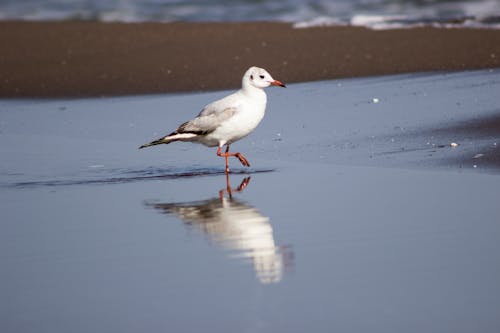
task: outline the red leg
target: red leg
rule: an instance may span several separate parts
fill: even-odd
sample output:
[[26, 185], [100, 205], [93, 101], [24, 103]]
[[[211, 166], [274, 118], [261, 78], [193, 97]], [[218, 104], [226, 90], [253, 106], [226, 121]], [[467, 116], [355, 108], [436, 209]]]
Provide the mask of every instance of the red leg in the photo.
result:
[[241, 163], [243, 165], [248, 167], [251, 165], [250, 164], [246, 158], [240, 153], [239, 152], [235, 153], [229, 153], [229, 144], [226, 149], [225, 153], [222, 153], [221, 148], [222, 147], [218, 147], [217, 152], [217, 156], [225, 157], [226, 167], [225, 171], [227, 172], [225, 173], [229, 173], [229, 170], [228, 157], [233, 156], [237, 157]]
[[222, 153], [221, 151], [221, 147], [218, 147], [217, 150], [217, 156], [224, 157], [225, 157], [225, 171], [227, 175], [229, 173], [229, 169], [228, 158], [229, 156], [227, 152], [226, 153]]

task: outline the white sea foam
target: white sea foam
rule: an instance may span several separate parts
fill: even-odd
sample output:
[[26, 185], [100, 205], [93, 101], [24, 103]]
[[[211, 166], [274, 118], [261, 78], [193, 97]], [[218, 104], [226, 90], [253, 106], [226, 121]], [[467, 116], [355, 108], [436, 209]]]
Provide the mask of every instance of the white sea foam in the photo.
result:
[[500, 29], [500, 18], [484, 18], [480, 19], [472, 18], [443, 19], [419, 18], [414, 18], [402, 15], [391, 15], [387, 16], [381, 15], [355, 15], [349, 20], [341, 20], [337, 18], [326, 17], [322, 16], [311, 20], [293, 23], [293, 27], [299, 29], [327, 26], [349, 26], [364, 27], [375, 30], [399, 29], [404, 28], [410, 28], [428, 26], [444, 28], [459, 28], [463, 27], [470, 28], [475, 28]]
[[335, 26], [348, 25], [348, 23], [344, 21], [337, 18], [321, 16], [305, 21], [297, 22], [293, 24], [293, 27], [299, 29], [316, 27], [327, 26]]

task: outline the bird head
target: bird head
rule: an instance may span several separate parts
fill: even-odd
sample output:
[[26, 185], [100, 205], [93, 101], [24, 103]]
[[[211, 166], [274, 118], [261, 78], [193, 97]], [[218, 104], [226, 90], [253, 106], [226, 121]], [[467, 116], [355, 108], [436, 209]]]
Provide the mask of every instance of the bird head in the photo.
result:
[[283, 83], [279, 81], [272, 78], [272, 77], [265, 69], [257, 67], [251, 67], [245, 72], [243, 79], [243, 86], [248, 85], [258, 88], [265, 88], [273, 85], [283, 87], [287, 87]]

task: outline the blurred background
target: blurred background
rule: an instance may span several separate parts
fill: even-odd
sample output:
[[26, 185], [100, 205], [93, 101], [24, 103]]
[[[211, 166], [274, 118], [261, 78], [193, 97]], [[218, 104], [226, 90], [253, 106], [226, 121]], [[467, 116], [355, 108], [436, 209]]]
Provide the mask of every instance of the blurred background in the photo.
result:
[[83, 20], [131, 22], [156, 21], [162, 22], [183, 21], [276, 21], [293, 22], [301, 26], [347, 24], [377, 27], [396, 27], [420, 24], [449, 24], [481, 27], [485, 25], [497, 27], [500, 21], [500, 1], [496, 0], [354, 0], [313, 0], [309, 1], [291, 0], [232, 0], [214, 0], [210, 1], [196, 0], [186, 1], [170, 0], [8, 0], [1, 0], [0, 5], [0, 20]]

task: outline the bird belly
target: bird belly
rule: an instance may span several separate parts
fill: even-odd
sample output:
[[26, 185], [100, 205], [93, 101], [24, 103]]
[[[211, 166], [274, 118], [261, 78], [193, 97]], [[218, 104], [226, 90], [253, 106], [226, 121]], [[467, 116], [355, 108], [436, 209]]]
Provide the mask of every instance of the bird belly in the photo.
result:
[[213, 146], [224, 144], [230, 144], [241, 139], [245, 137], [253, 131], [258, 125], [262, 119], [264, 115], [264, 110], [257, 115], [254, 110], [251, 110], [255, 112], [243, 112], [234, 116], [230, 119], [223, 123], [214, 131], [206, 136], [207, 140], [218, 143]]

